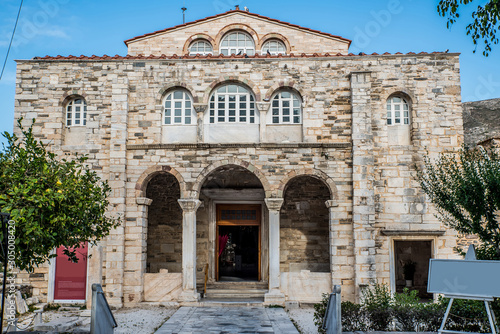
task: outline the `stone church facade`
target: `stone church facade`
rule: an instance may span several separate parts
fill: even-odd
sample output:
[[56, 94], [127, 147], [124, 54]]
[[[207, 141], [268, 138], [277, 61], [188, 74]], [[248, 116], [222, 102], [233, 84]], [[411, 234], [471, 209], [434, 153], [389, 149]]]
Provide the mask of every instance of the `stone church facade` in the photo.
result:
[[[347, 39], [236, 9], [225, 13], [126, 40], [128, 56], [60, 56], [18, 60], [15, 118], [36, 119], [34, 132], [58, 154], [78, 152], [89, 156], [88, 165], [112, 186], [110, 214], [122, 217], [122, 224], [103, 241], [89, 250], [86, 284], [101, 283], [112, 306], [128, 306], [141, 303], [198, 302], [207, 277], [207, 294], [220, 288], [261, 291], [265, 304], [281, 304], [287, 301], [314, 302], [339, 283], [344, 300], [357, 300], [363, 288], [376, 281], [389, 284], [394, 292], [405, 285], [404, 265], [411, 260], [417, 264], [412, 285], [425, 293], [428, 258], [454, 258], [455, 234], [440, 223], [413, 176], [422, 155], [455, 150], [463, 140], [458, 53], [350, 54]], [[18, 283], [31, 284], [41, 300], [54, 301], [54, 282], [57, 271], [51, 263], [31, 273], [18, 273]]]

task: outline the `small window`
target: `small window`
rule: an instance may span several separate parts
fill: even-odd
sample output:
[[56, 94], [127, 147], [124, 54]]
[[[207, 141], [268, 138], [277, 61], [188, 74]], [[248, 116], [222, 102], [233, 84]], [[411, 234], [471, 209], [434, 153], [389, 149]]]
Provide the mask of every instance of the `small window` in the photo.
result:
[[275, 95], [272, 101], [272, 124], [301, 124], [302, 120], [302, 113], [301, 102], [298, 96], [292, 92], [288, 91], [282, 91]]
[[268, 54], [272, 55], [276, 55], [280, 54], [285, 55], [286, 53], [286, 49], [285, 44], [281, 41], [277, 39], [271, 39], [273, 40], [266, 41], [262, 47], [261, 51], [263, 55]]
[[213, 50], [212, 46], [208, 41], [204, 40], [198, 40], [191, 44], [189, 48], [189, 55], [193, 56], [198, 54], [203, 55], [213, 54]]
[[87, 106], [86, 101], [82, 97], [78, 97], [69, 101], [69, 102], [66, 106], [66, 124], [68, 127], [75, 126], [86, 126]]
[[402, 124], [409, 125], [409, 105], [407, 101], [403, 98], [399, 96], [394, 96], [389, 98], [387, 102], [387, 125], [398, 125]]
[[163, 125], [190, 125], [195, 123], [195, 115], [193, 109], [192, 100], [190, 96], [186, 91], [180, 90], [175, 90], [167, 95], [164, 101], [164, 118]]
[[209, 104], [209, 115], [210, 123], [257, 123], [257, 118], [255, 108], [255, 98], [247, 89], [238, 85], [230, 84], [219, 87], [211, 96]]
[[222, 39], [220, 47], [219, 52], [224, 55], [229, 55], [233, 54], [238, 55], [244, 54], [251, 55], [255, 55], [255, 45], [253, 40], [251, 36], [245, 33], [241, 32], [233, 32], [228, 34]]

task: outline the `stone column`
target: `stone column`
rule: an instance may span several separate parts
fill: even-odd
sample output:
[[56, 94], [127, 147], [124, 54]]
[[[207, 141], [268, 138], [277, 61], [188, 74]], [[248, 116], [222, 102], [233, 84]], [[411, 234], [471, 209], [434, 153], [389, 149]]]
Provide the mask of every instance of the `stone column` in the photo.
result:
[[371, 101], [371, 72], [353, 72], [351, 76], [351, 99], [352, 109], [353, 177], [353, 236], [354, 244], [356, 299], [359, 299], [360, 287], [367, 285], [376, 278], [375, 257], [375, 216], [374, 167], [375, 163], [374, 154], [374, 145], [372, 123], [372, 117], [373, 113]]
[[203, 143], [204, 141], [204, 122], [205, 112], [207, 108], [207, 104], [204, 104], [194, 103], [193, 106], [197, 114], [197, 142], [199, 143]]
[[264, 200], [269, 211], [269, 291], [265, 295], [265, 304], [282, 304], [285, 302], [285, 298], [283, 294], [280, 290], [280, 209], [284, 200], [283, 198], [268, 198]]
[[267, 122], [266, 117], [267, 119], [267, 111], [268, 113], [270, 107], [270, 103], [268, 102], [257, 102], [256, 105], [259, 112], [260, 122], [260, 142], [267, 142], [266, 126]]
[[342, 296], [343, 300], [354, 301], [354, 272], [353, 268], [354, 260], [352, 233], [352, 225], [350, 221], [347, 223], [348, 216], [347, 207], [339, 206], [338, 200], [327, 200], [325, 203], [329, 211], [329, 231], [330, 267], [332, 282], [332, 287], [336, 285], [342, 285]]
[[123, 218], [123, 222], [117, 227], [111, 230], [106, 240], [105, 281], [105, 291], [108, 303], [118, 308], [122, 308], [124, 297], [123, 293], [124, 281], [125, 239], [125, 220], [127, 208], [126, 204], [127, 158], [126, 154], [128, 114], [128, 96], [129, 92], [128, 79], [126, 76], [118, 77], [110, 84], [112, 91], [109, 123], [110, 127], [109, 154], [109, 172], [108, 179], [111, 190], [109, 198], [110, 209], [108, 212], [111, 216]]
[[153, 200], [145, 197], [136, 197], [136, 210], [131, 209], [134, 207], [130, 206], [128, 214], [136, 219], [127, 219], [125, 230], [125, 256], [124, 291], [124, 307], [132, 306], [143, 301], [144, 291], [144, 274], [146, 271], [147, 249], [148, 208], [151, 204]]
[[179, 199], [178, 201], [183, 211], [182, 240], [182, 288], [183, 290], [180, 296], [180, 301], [198, 301], [200, 297], [196, 290], [196, 212], [202, 201], [195, 199]]

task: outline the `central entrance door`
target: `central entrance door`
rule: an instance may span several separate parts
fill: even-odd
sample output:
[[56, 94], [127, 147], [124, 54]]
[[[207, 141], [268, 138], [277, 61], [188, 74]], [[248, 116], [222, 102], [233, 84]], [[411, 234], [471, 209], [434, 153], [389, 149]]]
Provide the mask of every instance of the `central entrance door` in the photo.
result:
[[261, 241], [260, 236], [261, 206], [258, 204], [219, 204], [217, 207], [217, 249], [216, 253], [217, 273], [217, 281], [257, 281], [261, 279], [260, 266]]

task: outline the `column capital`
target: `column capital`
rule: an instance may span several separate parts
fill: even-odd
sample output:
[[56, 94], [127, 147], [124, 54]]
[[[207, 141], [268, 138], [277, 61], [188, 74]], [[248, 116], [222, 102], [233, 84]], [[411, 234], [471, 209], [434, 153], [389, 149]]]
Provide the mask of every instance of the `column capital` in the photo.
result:
[[282, 198], [266, 198], [265, 201], [267, 208], [271, 211], [279, 211], [284, 201], [284, 199]]
[[269, 110], [271, 102], [257, 102], [256, 105], [259, 112], [265, 112]]
[[339, 205], [337, 200], [327, 200], [325, 203], [325, 205], [328, 207], [326, 208], [338, 207]]
[[207, 108], [207, 104], [203, 103], [193, 103], [193, 106], [196, 112], [199, 113], [203, 113], [205, 112]]
[[184, 212], [194, 212], [198, 209], [201, 204], [201, 201], [197, 199], [178, 199], [178, 202]]
[[143, 205], [147, 206], [151, 205], [153, 200], [145, 197], [137, 197], [136, 199], [136, 203], [139, 205]]

